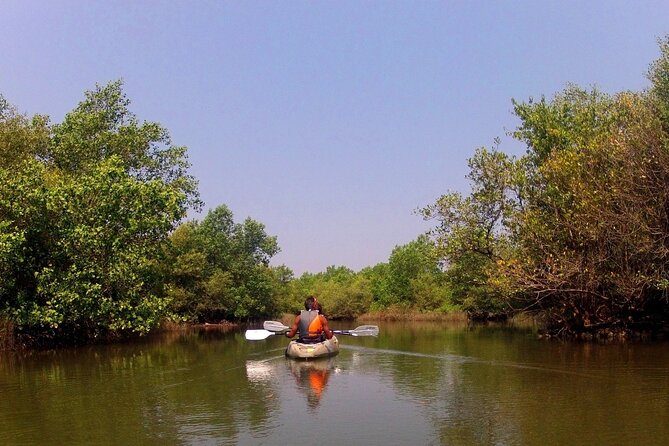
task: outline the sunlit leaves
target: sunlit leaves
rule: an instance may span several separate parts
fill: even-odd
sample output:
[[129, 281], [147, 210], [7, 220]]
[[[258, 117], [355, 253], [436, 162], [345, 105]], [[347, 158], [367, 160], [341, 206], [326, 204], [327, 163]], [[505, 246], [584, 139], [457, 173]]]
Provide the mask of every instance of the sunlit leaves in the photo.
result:
[[155, 326], [166, 310], [167, 302], [162, 295], [156, 267], [161, 245], [169, 233], [185, 215], [188, 206], [197, 204], [196, 182], [185, 173], [188, 166], [183, 148], [171, 147], [167, 131], [153, 123], [139, 123], [128, 109], [129, 102], [117, 82], [86, 93], [86, 99], [59, 124], [49, 127], [47, 118], [37, 116], [31, 120], [4, 106], [0, 121], [0, 269], [3, 276], [0, 297], [4, 312], [13, 318], [21, 329], [58, 331], [63, 334], [83, 338], [109, 333], [144, 332]]
[[514, 109], [521, 122], [512, 135], [527, 144], [527, 154], [518, 160], [508, 159], [492, 151], [478, 150], [470, 162], [472, 192], [467, 198], [454, 193], [445, 194], [433, 205], [423, 210], [424, 217], [436, 219], [435, 238], [448, 265], [454, 299], [485, 306], [486, 300], [497, 294], [518, 308], [541, 311], [552, 328], [577, 331], [602, 326], [623, 326], [668, 313], [665, 285], [669, 268], [669, 187], [669, 124], [669, 39], [660, 41], [661, 57], [650, 66], [649, 77], [653, 84], [648, 92], [607, 95], [595, 89], [587, 90], [571, 85], [550, 100], [514, 102]]
[[652, 86], [650, 91], [651, 97], [657, 110], [665, 131], [669, 131], [669, 35], [659, 40], [661, 55], [657, 60], [652, 63], [648, 72], [648, 76], [652, 83]]
[[128, 108], [130, 102], [122, 90], [122, 81], [116, 81], [103, 86], [96, 86], [95, 90], [86, 92], [86, 98], [72, 111], [66, 115], [62, 123], [53, 126], [53, 134], [48, 160], [64, 172], [75, 173], [87, 172], [99, 162], [113, 156], [119, 160], [125, 172], [141, 181], [161, 181], [181, 191], [187, 204], [195, 206], [199, 205], [197, 194], [197, 181], [187, 173], [188, 165], [185, 147], [172, 146], [168, 131], [155, 122], [139, 122]]
[[473, 313], [497, 311], [503, 306], [496, 297], [492, 296], [488, 282], [495, 274], [497, 260], [508, 254], [510, 243], [509, 238], [516, 213], [522, 208], [526, 191], [526, 178], [521, 170], [523, 163], [495, 149], [479, 148], [469, 162], [472, 193], [466, 197], [454, 192], [443, 195], [432, 205], [421, 210], [424, 218], [437, 221], [438, 225], [432, 232], [440, 258], [446, 263], [453, 301]]

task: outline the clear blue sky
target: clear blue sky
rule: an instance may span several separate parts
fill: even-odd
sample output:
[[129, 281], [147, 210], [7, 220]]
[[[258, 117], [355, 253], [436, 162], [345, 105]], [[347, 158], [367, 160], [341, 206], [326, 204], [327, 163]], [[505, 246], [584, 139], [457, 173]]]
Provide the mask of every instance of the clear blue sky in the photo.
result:
[[520, 154], [524, 148], [503, 135], [518, 124], [511, 112], [511, 100], [553, 95], [569, 82], [610, 92], [644, 89], [648, 84], [644, 76], [650, 62], [658, 56], [657, 38], [669, 33], [669, 2], [663, 1], [272, 1], [123, 1], [3, 0], [0, 4], [0, 92], [23, 112], [49, 114], [56, 123], [83, 98], [84, 91], [121, 77], [133, 111], [141, 120], [157, 121], [169, 129], [175, 144], [185, 145], [207, 209], [226, 203], [239, 221], [249, 216], [265, 224], [268, 233], [277, 236], [282, 251], [272, 262], [289, 266], [297, 273], [322, 271], [329, 265], [345, 265], [355, 270], [387, 260], [394, 247], [411, 241], [431, 226], [413, 212], [449, 190], [467, 191], [467, 160], [478, 146], [490, 146], [496, 136], [502, 137], [502, 150]]

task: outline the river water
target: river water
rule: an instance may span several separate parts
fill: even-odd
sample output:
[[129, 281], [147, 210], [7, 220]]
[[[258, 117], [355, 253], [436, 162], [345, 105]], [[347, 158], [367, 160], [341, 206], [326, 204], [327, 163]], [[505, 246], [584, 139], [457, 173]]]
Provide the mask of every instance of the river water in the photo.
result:
[[[241, 332], [224, 332], [210, 329], [168, 333], [138, 342], [23, 354], [0, 354], [0, 445], [276, 445], [299, 444], [349, 445], [669, 445], [669, 343], [585, 344], [538, 340], [532, 328], [454, 325], [429, 323], [379, 323], [380, 335], [375, 338], [340, 336], [341, 354], [329, 360], [304, 363], [284, 359], [285, 337], [272, 336], [263, 341], [246, 341]], [[333, 324], [335, 328], [354, 328], [353, 324]]]

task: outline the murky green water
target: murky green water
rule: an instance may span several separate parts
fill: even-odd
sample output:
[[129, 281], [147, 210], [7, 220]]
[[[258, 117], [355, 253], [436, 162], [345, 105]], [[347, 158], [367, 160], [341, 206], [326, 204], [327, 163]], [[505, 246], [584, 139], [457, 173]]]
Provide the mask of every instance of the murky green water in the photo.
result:
[[[343, 348], [337, 358], [311, 363], [293, 362], [282, 357], [286, 339], [275, 335], [264, 341], [247, 342], [241, 333], [223, 333], [212, 330], [174, 333], [138, 343], [16, 355], [0, 355], [0, 445], [142, 444], [147, 445], [277, 445], [314, 443], [340, 445], [669, 445], [669, 344], [576, 344], [540, 341], [528, 330], [440, 325], [381, 323], [379, 338], [339, 337]], [[336, 328], [354, 328], [350, 325], [334, 324]]]

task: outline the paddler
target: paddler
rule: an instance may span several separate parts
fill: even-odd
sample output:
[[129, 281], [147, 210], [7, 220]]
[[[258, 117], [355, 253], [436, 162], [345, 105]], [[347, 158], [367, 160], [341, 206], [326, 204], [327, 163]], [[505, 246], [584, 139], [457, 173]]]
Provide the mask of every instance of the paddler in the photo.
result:
[[305, 310], [303, 310], [297, 315], [293, 324], [286, 336], [290, 338], [294, 337], [297, 332], [299, 332], [299, 343], [317, 343], [332, 338], [333, 332], [329, 327], [327, 319], [319, 311], [321, 308], [315, 296], [308, 296], [305, 300]]

